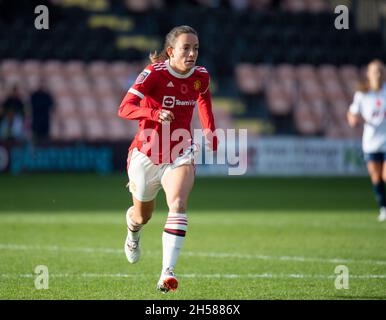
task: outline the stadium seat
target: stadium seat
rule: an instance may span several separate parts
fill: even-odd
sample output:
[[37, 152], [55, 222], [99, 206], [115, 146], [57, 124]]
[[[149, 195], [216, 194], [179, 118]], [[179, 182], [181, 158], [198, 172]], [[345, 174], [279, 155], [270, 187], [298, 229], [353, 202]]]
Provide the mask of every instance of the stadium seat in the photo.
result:
[[[235, 68], [240, 91], [244, 94], [244, 100], [251, 105], [256, 103], [248, 95], [252, 93], [256, 94], [256, 78], [260, 78], [260, 86], [262, 101], [260, 107], [267, 108], [276, 126], [276, 132], [282, 132], [287, 121], [293, 121], [294, 126], [298, 133], [304, 135], [324, 135], [328, 137], [360, 137], [360, 130], [347, 127], [346, 113], [352, 101], [358, 82], [363, 76], [365, 69], [343, 64], [340, 68], [330, 64], [323, 64], [319, 66], [315, 66], [308, 64], [303, 64], [296, 66], [289, 64], [282, 64], [275, 66], [260, 64], [256, 65], [244, 63]], [[251, 89], [247, 86], [249, 81], [252, 85]], [[251, 71], [255, 69], [255, 78]]]
[[62, 129], [63, 131], [61, 136], [63, 140], [83, 140], [84, 138], [83, 126], [84, 126], [79, 117], [66, 117], [65, 120], [62, 120]]
[[268, 109], [272, 115], [286, 115], [290, 113], [292, 109], [292, 101], [290, 97], [286, 94], [283, 86], [278, 82], [272, 81], [268, 83], [267, 90], [266, 89], [267, 95]]
[[255, 69], [254, 65], [250, 64], [238, 64], [235, 69], [235, 73], [237, 84], [242, 93], [249, 94], [253, 94], [251, 95], [258, 93], [262, 88], [262, 83], [259, 76], [255, 70]]
[[294, 110], [295, 127], [300, 134], [306, 136], [314, 136], [320, 134], [321, 130], [322, 124], [317, 122], [309, 106], [304, 101], [300, 101], [296, 106]]
[[[55, 21], [49, 30], [42, 32], [30, 28], [31, 18], [25, 11], [6, 22], [0, 21], [0, 87], [0, 100], [4, 98], [10, 87], [16, 83], [20, 85], [24, 97], [44, 79], [55, 98], [57, 106], [53, 116], [55, 124], [54, 136], [63, 129], [67, 119], [74, 124], [74, 118], [84, 121], [93, 116], [103, 119], [102, 123], [115, 119], [119, 103], [148, 61], [148, 55], [151, 50], [123, 49], [116, 46], [118, 36], [135, 36], [159, 38], [160, 43], [170, 27], [179, 24], [194, 24], [199, 32], [201, 46], [199, 63], [205, 65], [211, 74], [213, 98], [221, 98], [213, 103], [219, 123], [223, 126], [232, 126], [234, 120], [249, 117], [263, 119], [281, 118], [280, 126], [286, 121], [293, 127], [297, 126], [302, 134], [320, 134], [325, 130], [326, 135], [353, 134], [339, 123], [345, 123], [345, 112], [352, 100], [357, 84], [364, 74], [360, 68], [374, 56], [385, 57], [381, 32], [375, 31], [362, 32], [355, 24], [355, 16], [350, 17], [351, 30], [337, 31], [331, 22], [335, 18], [329, 0], [258, 0], [241, 2], [233, 1], [215, 8], [208, 5], [212, 1], [191, 3], [187, 6], [174, 3], [128, 1], [129, 12], [122, 1], [108, 2], [108, 9], [100, 14], [116, 14], [123, 8], [134, 24], [129, 32], [115, 32], [111, 26], [95, 27], [90, 25], [90, 12], [84, 7], [60, 5], [58, 1], [49, 1], [54, 9], [52, 17]], [[336, 126], [326, 127], [331, 118], [337, 120]], [[143, 12], [145, 7], [146, 14], [140, 14], [140, 19], [131, 13], [138, 11]], [[97, 132], [87, 131], [88, 136], [97, 139]], [[117, 129], [112, 136], [123, 136], [121, 129]], [[306, 125], [298, 122], [304, 115]], [[84, 138], [83, 132], [78, 133], [77, 137]], [[175, 16], [169, 16], [172, 8]], [[224, 95], [226, 101], [219, 102]], [[23, 39], [18, 42], [9, 39]], [[229, 39], [234, 39], [231, 47]]]
[[90, 141], [103, 140], [105, 140], [107, 135], [105, 126], [103, 122], [100, 118], [96, 117], [90, 117], [84, 124], [84, 134], [86, 139]]

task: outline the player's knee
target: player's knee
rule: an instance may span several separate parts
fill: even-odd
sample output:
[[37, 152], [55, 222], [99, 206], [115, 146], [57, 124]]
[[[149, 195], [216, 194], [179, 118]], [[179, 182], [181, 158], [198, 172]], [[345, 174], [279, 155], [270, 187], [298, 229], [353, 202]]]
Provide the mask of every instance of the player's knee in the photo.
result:
[[135, 211], [135, 212], [132, 216], [133, 219], [136, 223], [141, 224], [146, 224], [151, 219], [152, 215], [152, 210], [143, 210], [139, 209], [141, 210]]
[[151, 214], [149, 215], [139, 216], [136, 218], [136, 222], [139, 224], [147, 224], [148, 222], [151, 218]]
[[176, 212], [181, 213], [186, 211], [186, 201], [180, 198], [177, 198], [170, 202], [169, 207], [169, 211], [174, 212]]
[[377, 184], [381, 182], [382, 180], [385, 181], [385, 180], [382, 176], [382, 175], [377, 174], [373, 173], [375, 174], [371, 174], [370, 177], [373, 184]]

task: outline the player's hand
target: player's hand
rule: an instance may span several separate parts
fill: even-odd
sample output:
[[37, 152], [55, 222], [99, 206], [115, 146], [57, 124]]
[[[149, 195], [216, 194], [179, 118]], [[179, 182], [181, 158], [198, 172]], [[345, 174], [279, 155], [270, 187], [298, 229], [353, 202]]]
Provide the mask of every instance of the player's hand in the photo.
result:
[[172, 122], [170, 121], [174, 120], [174, 115], [171, 111], [162, 109], [159, 113], [158, 116], [158, 122], [162, 123], [167, 122]]
[[362, 123], [361, 118], [360, 116], [354, 114], [349, 111], [350, 112], [347, 112], [346, 116], [350, 127], [355, 127]]

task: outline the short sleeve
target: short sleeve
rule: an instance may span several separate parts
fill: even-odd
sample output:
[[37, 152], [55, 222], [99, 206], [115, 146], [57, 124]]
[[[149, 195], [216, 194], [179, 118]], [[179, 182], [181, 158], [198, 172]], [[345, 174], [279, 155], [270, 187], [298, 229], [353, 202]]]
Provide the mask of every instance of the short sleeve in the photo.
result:
[[147, 95], [149, 94], [152, 88], [155, 81], [155, 73], [153, 68], [149, 65], [139, 74], [134, 83], [129, 90], [129, 92], [136, 95], [142, 99]]
[[209, 91], [210, 85], [210, 76], [205, 69], [206, 73], [204, 73], [204, 77], [202, 85], [202, 90], [200, 92], [201, 95], [205, 94]]
[[361, 92], [356, 92], [354, 96], [353, 102], [352, 103], [349, 108], [349, 111], [353, 114], [359, 114], [361, 111], [361, 105], [363, 97], [363, 93]]

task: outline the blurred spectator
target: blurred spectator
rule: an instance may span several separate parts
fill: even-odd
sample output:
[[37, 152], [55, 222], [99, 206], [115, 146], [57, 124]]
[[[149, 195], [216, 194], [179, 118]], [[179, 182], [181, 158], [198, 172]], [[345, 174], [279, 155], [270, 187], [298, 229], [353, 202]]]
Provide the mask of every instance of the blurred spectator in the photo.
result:
[[18, 86], [14, 85], [11, 90], [11, 93], [5, 99], [0, 109], [0, 140], [19, 140], [23, 139], [25, 135], [24, 124], [25, 110], [25, 106]]
[[32, 123], [31, 127], [33, 135], [34, 140], [46, 140], [49, 138], [50, 128], [50, 120], [51, 112], [54, 106], [54, 101], [52, 96], [41, 82], [39, 87], [31, 94], [30, 99]]
[[21, 116], [22, 119], [24, 119], [25, 113], [25, 108], [21, 95], [18, 85], [14, 85], [9, 96], [5, 98], [5, 99], [2, 106], [4, 114], [7, 114], [7, 111], [12, 110], [17, 114]]
[[6, 110], [4, 115], [0, 123], [0, 140], [12, 141], [17, 140], [22, 140], [24, 137], [24, 129], [23, 120], [22, 116], [13, 109], [11, 108]]

